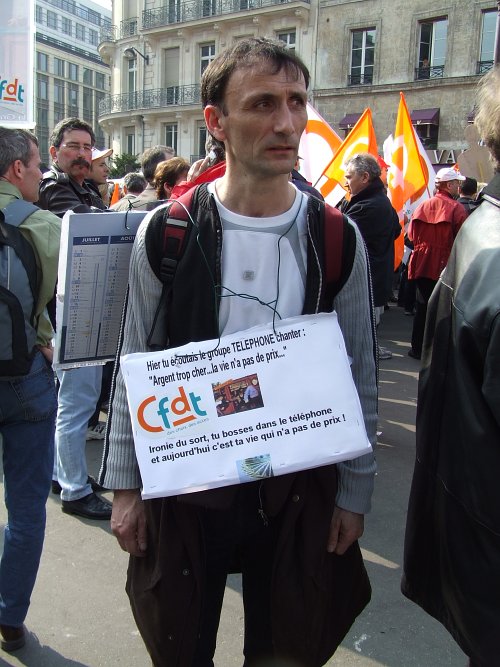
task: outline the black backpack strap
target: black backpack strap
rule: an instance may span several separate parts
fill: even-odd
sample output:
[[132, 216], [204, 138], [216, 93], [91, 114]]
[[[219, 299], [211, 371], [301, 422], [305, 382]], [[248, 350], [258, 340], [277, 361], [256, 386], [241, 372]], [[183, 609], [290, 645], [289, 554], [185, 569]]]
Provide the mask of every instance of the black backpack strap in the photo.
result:
[[168, 346], [168, 338], [165, 326], [171, 291], [178, 264], [184, 252], [191, 227], [189, 216], [192, 206], [193, 199], [197, 188], [192, 188], [181, 197], [165, 207], [158, 210], [152, 217], [147, 228], [145, 238], [145, 246], [150, 265], [157, 278], [163, 283], [162, 294], [155, 315], [151, 331], [147, 340], [148, 345], [151, 350], [162, 350]]

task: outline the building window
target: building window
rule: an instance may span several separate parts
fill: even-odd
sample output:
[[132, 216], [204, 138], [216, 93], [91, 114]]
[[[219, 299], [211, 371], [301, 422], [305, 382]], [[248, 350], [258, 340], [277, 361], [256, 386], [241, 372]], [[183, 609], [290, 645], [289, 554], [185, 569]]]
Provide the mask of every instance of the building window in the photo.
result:
[[45, 75], [37, 75], [37, 98], [40, 100], [48, 100], [48, 77]]
[[54, 58], [54, 75], [58, 76], [59, 77], [64, 77], [65, 75], [65, 61], [59, 58], [55, 57]]
[[374, 56], [376, 32], [375, 28], [352, 30], [351, 37], [351, 59], [349, 80], [348, 81], [349, 85], [371, 84], [373, 80]]
[[446, 56], [448, 20], [445, 18], [421, 22], [419, 26], [420, 32], [419, 40], [418, 63], [418, 67], [416, 71], [416, 79], [421, 79], [438, 78], [443, 76]]
[[211, 44], [200, 45], [200, 75], [202, 75], [205, 70], [215, 57], [215, 43], [209, 43]]
[[127, 92], [135, 92], [137, 84], [137, 59], [127, 60]]
[[124, 143], [126, 148], [126, 153], [131, 155], [135, 155], [135, 127], [124, 127], [124, 135], [125, 139]]
[[86, 85], [92, 86], [93, 84], [93, 70], [88, 68], [83, 67], [83, 83]]
[[95, 87], [101, 90], [105, 90], [105, 76], [103, 73], [97, 72], [95, 74]]
[[198, 153], [196, 157], [201, 158], [205, 157], [205, 147], [207, 136], [207, 129], [205, 123], [198, 125]]
[[165, 124], [165, 145], [173, 148], [177, 155], [178, 137], [178, 126], [176, 122], [171, 124]]
[[60, 104], [64, 104], [65, 97], [64, 94], [65, 88], [64, 81], [58, 79], [54, 79], [54, 102]]
[[48, 55], [37, 51], [37, 69], [42, 72], [48, 72], [49, 68]]
[[82, 24], [76, 23], [76, 38], [81, 41], [85, 41], [85, 28]]
[[83, 109], [83, 119], [88, 122], [92, 123], [93, 119], [93, 92], [91, 88], [83, 87], [82, 99]]
[[477, 74], [483, 74], [493, 67], [494, 56], [495, 36], [498, 12], [495, 10], [489, 10], [482, 13], [482, 23], [481, 44], [480, 59], [477, 64]]
[[51, 10], [47, 10], [47, 25], [48, 27], [53, 29], [57, 29], [57, 14]]
[[35, 11], [35, 19], [37, 23], [42, 24], [43, 22], [43, 11], [41, 6], [37, 5], [36, 4]]
[[73, 63], [68, 63], [69, 69], [69, 71], [68, 78], [73, 81], [78, 81], [78, 65], [77, 65]]
[[68, 84], [68, 116], [78, 116], [79, 110], [78, 108], [79, 104], [79, 93], [78, 86], [74, 84]]
[[72, 23], [71, 19], [68, 18], [63, 16], [62, 19], [62, 33], [67, 35], [71, 35], [72, 33]]
[[293, 31], [277, 33], [277, 39], [282, 42], [286, 44], [287, 49], [294, 51], [296, 47], [296, 33], [294, 29]]
[[98, 36], [98, 32], [92, 29], [89, 29], [89, 40], [92, 45], [97, 46], [98, 46], [99, 39]]

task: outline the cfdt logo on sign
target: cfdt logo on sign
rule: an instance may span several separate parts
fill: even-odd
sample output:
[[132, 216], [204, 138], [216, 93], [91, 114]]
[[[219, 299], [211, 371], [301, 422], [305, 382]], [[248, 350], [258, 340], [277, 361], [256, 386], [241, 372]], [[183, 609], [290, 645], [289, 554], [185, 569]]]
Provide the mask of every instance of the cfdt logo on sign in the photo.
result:
[[7, 79], [0, 79], [0, 100], [4, 102], [11, 102], [24, 103], [24, 96], [25, 88], [20, 82], [19, 84], [19, 79], [15, 78], [12, 82]]
[[187, 425], [191, 425], [207, 415], [201, 404], [201, 397], [192, 392], [187, 393], [183, 386], [178, 386], [178, 393], [171, 396], [165, 396], [159, 399], [155, 396], [149, 396], [141, 402], [137, 410], [137, 420], [142, 429], [150, 433], [158, 433], [175, 429]]

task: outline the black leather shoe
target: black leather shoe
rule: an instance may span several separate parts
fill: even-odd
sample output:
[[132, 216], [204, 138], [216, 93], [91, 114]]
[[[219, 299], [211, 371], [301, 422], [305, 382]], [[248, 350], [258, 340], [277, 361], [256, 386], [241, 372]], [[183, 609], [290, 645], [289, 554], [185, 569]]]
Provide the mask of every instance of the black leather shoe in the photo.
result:
[[4, 625], [0, 625], [0, 633], [1, 637], [0, 641], [0, 645], [3, 650], [10, 653], [19, 649], [25, 645], [26, 639], [24, 626], [18, 627]]
[[68, 514], [76, 515], [91, 519], [104, 519], [108, 520], [111, 518], [112, 504], [108, 501], [100, 497], [93, 492], [80, 499], [72, 501], [62, 501], [62, 511]]
[[[106, 488], [98, 484], [94, 477], [89, 475], [87, 479], [87, 483], [90, 484], [93, 492], [102, 492], [107, 490]], [[52, 493], [56, 495], [60, 495], [62, 488], [57, 480], [52, 480], [51, 487]]]

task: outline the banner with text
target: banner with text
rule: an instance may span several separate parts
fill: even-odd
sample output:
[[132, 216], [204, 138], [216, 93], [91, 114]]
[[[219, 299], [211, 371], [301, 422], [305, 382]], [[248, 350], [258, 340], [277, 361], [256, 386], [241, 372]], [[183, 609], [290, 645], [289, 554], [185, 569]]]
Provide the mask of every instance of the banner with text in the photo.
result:
[[371, 451], [342, 335], [335, 313], [292, 318], [275, 325], [260, 326], [216, 340], [200, 342], [161, 352], [125, 355], [120, 362], [126, 386], [137, 457], [143, 482], [143, 498], [170, 496], [265, 478], [354, 458]]
[[[0, 125], [5, 127], [24, 128], [31, 128], [35, 126], [33, 101], [34, 97], [33, 87], [35, 66], [34, 61], [35, 45], [34, 0], [2, 0], [1, 6], [0, 41]], [[42, 64], [37, 64], [38, 69], [42, 69]], [[47, 89], [45, 99], [49, 100]]]

